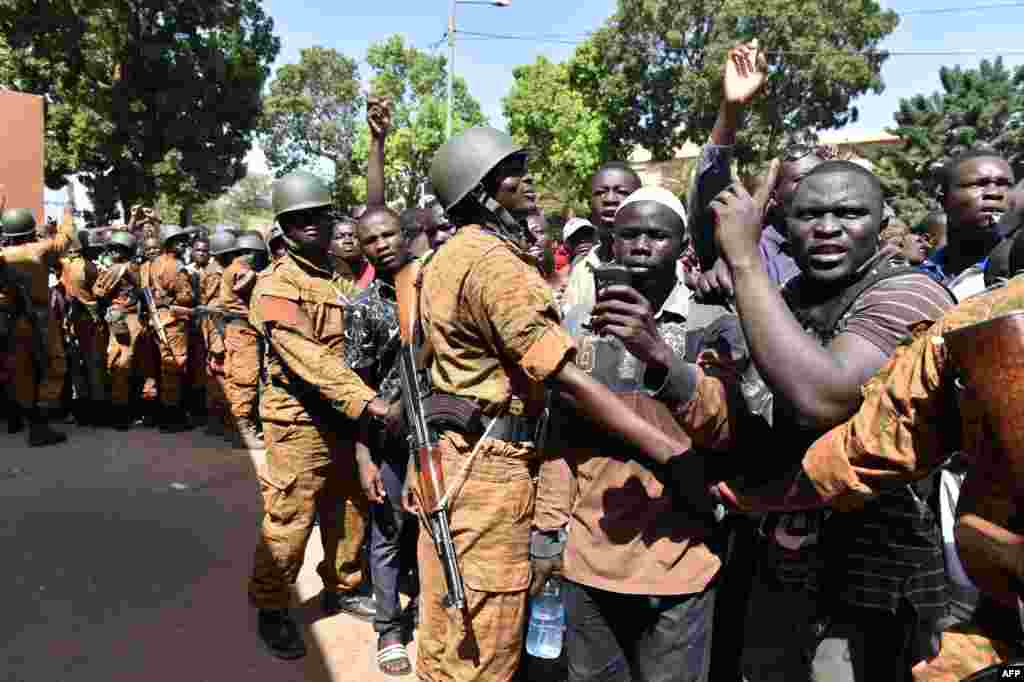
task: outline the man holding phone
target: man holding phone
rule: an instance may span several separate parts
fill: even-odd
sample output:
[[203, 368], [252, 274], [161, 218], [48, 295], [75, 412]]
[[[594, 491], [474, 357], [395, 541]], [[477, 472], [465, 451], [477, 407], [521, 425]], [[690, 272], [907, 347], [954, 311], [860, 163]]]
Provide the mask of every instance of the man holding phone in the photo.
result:
[[[587, 428], [580, 416], [559, 413], [552, 431], [552, 451], [561, 452], [574, 481], [562, 571], [566, 579], [567, 654], [571, 680], [630, 679], [702, 681], [708, 679], [716, 577], [723, 563], [722, 535], [714, 518], [665, 495], [655, 470], [621, 441]], [[677, 277], [676, 264], [686, 244], [687, 213], [681, 202], [665, 188], [643, 188], [631, 194], [619, 207], [611, 229], [613, 265], [593, 269], [597, 303], [568, 310], [566, 325], [578, 345], [578, 365], [669, 434], [685, 439], [670, 410], [686, 383], [678, 367], [714, 359], [714, 364], [742, 370], [748, 358], [738, 320], [723, 308], [696, 304], [684, 282]]]

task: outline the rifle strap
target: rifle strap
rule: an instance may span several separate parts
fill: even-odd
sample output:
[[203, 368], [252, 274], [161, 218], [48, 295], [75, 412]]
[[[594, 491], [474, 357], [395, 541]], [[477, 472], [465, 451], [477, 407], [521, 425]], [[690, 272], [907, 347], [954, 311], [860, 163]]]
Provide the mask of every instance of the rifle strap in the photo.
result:
[[479, 453], [482, 445], [484, 441], [489, 435], [498, 420], [498, 416], [490, 418], [491, 420], [449, 487], [445, 491], [438, 503], [439, 509], [444, 509], [448, 507], [453, 500], [457, 497], [469, 475], [471, 467]]

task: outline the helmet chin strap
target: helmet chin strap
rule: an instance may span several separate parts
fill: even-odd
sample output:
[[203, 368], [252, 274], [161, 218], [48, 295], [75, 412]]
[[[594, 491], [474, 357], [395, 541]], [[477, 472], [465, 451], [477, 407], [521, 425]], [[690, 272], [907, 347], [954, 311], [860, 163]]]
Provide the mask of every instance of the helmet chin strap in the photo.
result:
[[480, 206], [496, 220], [499, 233], [503, 236], [519, 243], [533, 244], [536, 240], [532, 233], [493, 197], [489, 194], [481, 184], [473, 192], [474, 198]]

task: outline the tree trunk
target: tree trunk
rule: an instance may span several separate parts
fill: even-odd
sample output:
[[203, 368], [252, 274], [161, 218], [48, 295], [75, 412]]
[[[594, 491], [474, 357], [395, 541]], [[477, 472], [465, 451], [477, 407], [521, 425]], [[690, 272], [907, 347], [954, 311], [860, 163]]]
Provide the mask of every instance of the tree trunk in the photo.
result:
[[190, 226], [192, 223], [193, 206], [191, 202], [184, 203], [180, 211], [180, 225], [183, 227]]

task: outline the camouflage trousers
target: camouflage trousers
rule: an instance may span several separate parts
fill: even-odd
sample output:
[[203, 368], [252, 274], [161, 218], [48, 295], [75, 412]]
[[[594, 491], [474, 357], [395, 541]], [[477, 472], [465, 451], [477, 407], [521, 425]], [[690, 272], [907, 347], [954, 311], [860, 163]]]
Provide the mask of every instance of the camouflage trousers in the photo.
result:
[[143, 365], [146, 371], [143, 397], [148, 400], [154, 400], [158, 398], [161, 404], [167, 407], [176, 407], [180, 404], [187, 379], [186, 371], [188, 351], [188, 320], [179, 320], [161, 313], [168, 342], [164, 344], [152, 330], [147, 335], [147, 357]]
[[139, 370], [138, 363], [140, 359], [138, 349], [141, 339], [144, 339], [143, 328], [138, 315], [134, 313], [129, 313], [124, 316], [129, 333], [111, 333], [107, 347], [107, 368], [110, 378], [110, 393], [111, 401], [115, 406], [128, 407], [136, 397], [133, 393], [135, 379]]
[[[466, 588], [466, 609], [460, 614], [443, 607], [446, 585], [442, 568], [427, 527], [422, 525], [417, 548], [421, 587], [417, 661], [417, 676], [421, 681], [501, 682], [513, 679], [519, 667], [527, 614], [527, 591], [531, 574], [528, 545], [534, 505], [534, 486], [526, 459], [533, 450], [501, 441], [486, 440], [472, 466], [469, 477], [451, 506], [451, 530]], [[463, 436], [449, 432], [441, 440], [443, 473], [449, 486], [460, 470], [472, 446]]]
[[16, 402], [27, 411], [37, 405], [43, 408], [55, 408], [59, 406], [67, 368], [61, 326], [51, 315], [47, 316], [46, 342], [43, 375], [40, 381], [37, 376], [32, 353], [34, 343], [31, 323], [23, 318], [19, 319], [15, 327], [14, 336], [14, 362], [13, 395]]
[[72, 331], [76, 337], [80, 356], [72, 377], [76, 398], [95, 401], [102, 401], [106, 400], [108, 334], [106, 324], [91, 317], [83, 311], [71, 321]]
[[252, 327], [240, 321], [227, 324], [225, 343], [225, 374], [227, 382], [226, 389], [232, 417], [237, 425], [252, 425], [258, 409], [259, 351], [259, 335]]
[[[287, 608], [290, 603], [290, 587], [298, 576], [316, 517], [318, 517], [324, 558], [316, 570], [323, 580], [325, 590], [333, 592], [349, 592], [359, 587], [363, 579], [362, 556], [368, 516], [369, 504], [360, 484], [354, 458], [349, 456], [311, 470], [288, 473], [287, 463], [273, 461], [289, 457], [291, 448], [280, 444], [280, 439], [294, 433], [294, 428], [266, 422], [265, 426], [268, 466], [259, 476], [264, 508], [259, 541], [255, 554], [253, 574], [249, 584], [249, 599], [255, 607], [272, 609]], [[290, 438], [290, 445], [301, 446], [301, 432], [298, 438]]]

